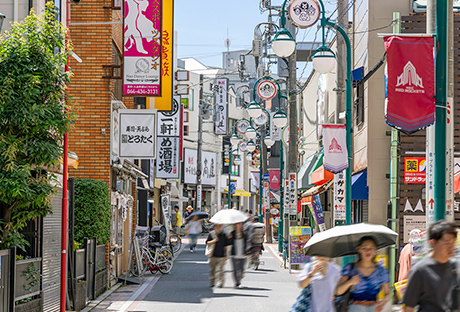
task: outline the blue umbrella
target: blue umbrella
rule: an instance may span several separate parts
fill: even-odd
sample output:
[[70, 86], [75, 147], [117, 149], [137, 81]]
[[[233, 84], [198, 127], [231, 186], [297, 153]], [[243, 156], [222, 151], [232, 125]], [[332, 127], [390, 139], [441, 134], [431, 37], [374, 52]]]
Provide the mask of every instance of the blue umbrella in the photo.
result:
[[187, 222], [193, 218], [195, 216], [199, 217], [198, 218], [198, 220], [208, 218], [208, 213], [207, 213], [203, 211], [196, 211], [191, 214], [186, 218], [186, 222]]

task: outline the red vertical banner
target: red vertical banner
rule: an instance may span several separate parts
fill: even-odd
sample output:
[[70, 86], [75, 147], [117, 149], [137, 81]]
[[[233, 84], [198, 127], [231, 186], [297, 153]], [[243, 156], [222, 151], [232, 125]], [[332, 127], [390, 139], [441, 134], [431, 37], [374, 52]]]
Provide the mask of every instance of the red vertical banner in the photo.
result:
[[386, 97], [385, 102], [385, 118], [387, 124], [399, 130], [409, 133], [422, 129], [434, 123], [435, 105], [434, 62], [434, 41], [433, 37], [404, 37], [393, 36], [384, 38], [384, 42], [387, 56], [387, 62], [385, 70]]
[[280, 188], [280, 170], [278, 169], [269, 169], [269, 176], [270, 190], [274, 191], [278, 191]]

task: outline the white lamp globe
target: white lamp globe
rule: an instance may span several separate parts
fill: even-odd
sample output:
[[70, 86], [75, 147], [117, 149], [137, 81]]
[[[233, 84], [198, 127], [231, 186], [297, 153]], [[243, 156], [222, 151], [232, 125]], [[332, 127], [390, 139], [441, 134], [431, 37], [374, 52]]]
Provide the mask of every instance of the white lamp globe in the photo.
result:
[[252, 154], [253, 153], [249, 152], [246, 154], [246, 159], [247, 161], [251, 161], [252, 159]]
[[336, 61], [335, 56], [331, 49], [325, 46], [322, 46], [316, 50], [312, 57], [312, 61], [313, 67], [317, 72], [324, 74], [331, 72], [334, 69]]
[[247, 106], [247, 111], [249, 115], [251, 118], [255, 118], [259, 117], [262, 113], [262, 110], [261, 105], [254, 101], [253, 102], [252, 101], [248, 107]]
[[234, 160], [234, 164], [238, 166], [240, 165], [242, 161], [240, 157], [237, 155]]
[[233, 134], [230, 138], [230, 142], [232, 145], [233, 146], [237, 145], [238, 144], [240, 140], [238, 136], [235, 134]]
[[246, 130], [245, 134], [248, 139], [251, 140], [255, 138], [257, 134], [256, 130], [251, 126], [249, 126]]
[[296, 45], [295, 39], [293, 38], [291, 34], [286, 28], [281, 28], [276, 34], [273, 40], [272, 41], [272, 49], [275, 54], [279, 57], [284, 58], [290, 56], [295, 51]]
[[279, 110], [273, 115], [273, 123], [276, 127], [280, 128], [284, 128], [287, 124], [287, 116], [283, 111]]
[[275, 144], [275, 141], [270, 138], [270, 135], [266, 135], [264, 139], [264, 142], [266, 146], [270, 148], [271, 147]]
[[256, 145], [255, 144], [252, 140], [248, 142], [247, 147], [248, 152], [252, 153], [256, 148]]

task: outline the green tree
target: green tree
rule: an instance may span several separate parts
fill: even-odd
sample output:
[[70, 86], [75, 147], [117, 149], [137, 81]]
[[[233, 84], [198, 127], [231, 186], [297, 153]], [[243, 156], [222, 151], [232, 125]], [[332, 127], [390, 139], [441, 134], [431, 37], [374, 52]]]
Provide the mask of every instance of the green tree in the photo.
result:
[[46, 216], [50, 211], [51, 197], [55, 190], [56, 176], [48, 171], [50, 167], [59, 165], [59, 160], [62, 155], [63, 137], [71, 121], [69, 117], [68, 90], [67, 86], [71, 75], [64, 70], [70, 51], [71, 43], [66, 39], [67, 29], [55, 19], [56, 13], [52, 2], [48, 2], [44, 12], [38, 16], [33, 12], [22, 22], [13, 24], [10, 32], [5, 32], [0, 38], [0, 241], [0, 250], [13, 245], [23, 248], [28, 244], [20, 232], [29, 221], [41, 216]]
[[75, 221], [75, 242], [82, 243], [85, 237], [91, 238], [96, 235], [98, 244], [105, 244], [109, 242], [110, 236], [110, 229], [111, 207], [109, 193], [109, 189], [107, 183], [101, 180], [97, 181], [92, 179], [85, 179], [75, 178], [75, 211], [74, 215]]

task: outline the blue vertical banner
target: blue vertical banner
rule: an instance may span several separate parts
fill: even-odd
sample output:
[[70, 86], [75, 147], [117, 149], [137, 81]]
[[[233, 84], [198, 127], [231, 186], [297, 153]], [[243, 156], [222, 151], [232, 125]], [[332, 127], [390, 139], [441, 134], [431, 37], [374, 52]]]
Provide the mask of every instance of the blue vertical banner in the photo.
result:
[[326, 230], [323, 213], [320, 200], [318, 195], [315, 195], [313, 198], [312, 204], [318, 227], [320, 231], [324, 231]]

